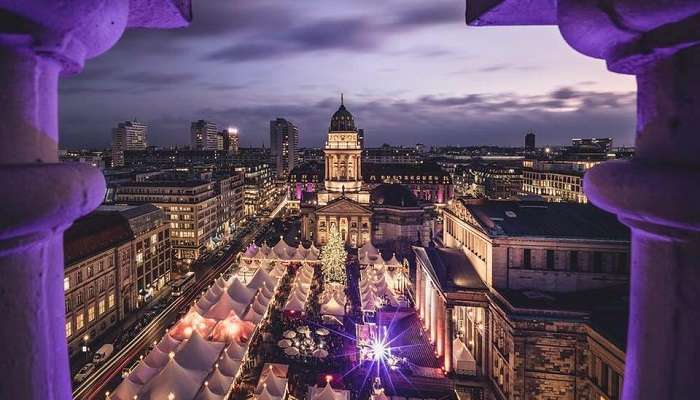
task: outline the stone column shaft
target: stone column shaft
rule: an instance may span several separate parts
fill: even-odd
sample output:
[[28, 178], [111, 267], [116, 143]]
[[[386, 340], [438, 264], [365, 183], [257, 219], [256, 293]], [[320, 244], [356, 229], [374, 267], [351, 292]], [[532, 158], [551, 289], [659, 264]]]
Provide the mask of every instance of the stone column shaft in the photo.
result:
[[453, 307], [446, 307], [445, 324], [445, 331], [444, 364], [446, 372], [451, 372], [453, 368], [453, 342], [454, 338], [453, 327]]

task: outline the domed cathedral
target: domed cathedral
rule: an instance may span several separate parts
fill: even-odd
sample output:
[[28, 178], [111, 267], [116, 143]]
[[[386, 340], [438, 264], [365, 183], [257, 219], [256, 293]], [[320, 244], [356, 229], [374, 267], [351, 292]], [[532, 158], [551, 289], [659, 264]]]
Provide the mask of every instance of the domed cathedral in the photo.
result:
[[340, 108], [332, 116], [324, 150], [325, 160], [325, 191], [319, 192], [318, 199], [320, 203], [327, 203], [342, 196], [363, 204], [369, 204], [369, 193], [362, 190], [362, 145], [355, 124], [353, 116], [345, 107], [342, 93]]
[[369, 207], [370, 193], [362, 188], [362, 142], [355, 125], [353, 115], [346, 109], [342, 93], [339, 109], [332, 116], [324, 149], [325, 160], [324, 175], [324, 189], [317, 192], [315, 196], [308, 196], [301, 201], [300, 208], [302, 216], [302, 235], [305, 239], [310, 240], [319, 245], [324, 245], [331, 230], [337, 230], [349, 246], [358, 247], [370, 240], [372, 211]]

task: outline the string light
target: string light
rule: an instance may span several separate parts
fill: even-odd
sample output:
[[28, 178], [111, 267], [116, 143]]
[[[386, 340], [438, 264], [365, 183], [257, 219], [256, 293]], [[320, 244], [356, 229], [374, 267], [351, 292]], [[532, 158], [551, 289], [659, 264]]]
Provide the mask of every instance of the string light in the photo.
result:
[[321, 251], [320, 259], [322, 267], [322, 271], [325, 282], [337, 282], [342, 284], [346, 284], [346, 278], [345, 264], [347, 257], [347, 253], [343, 241], [339, 232], [335, 230], [331, 230], [328, 241], [324, 246]]

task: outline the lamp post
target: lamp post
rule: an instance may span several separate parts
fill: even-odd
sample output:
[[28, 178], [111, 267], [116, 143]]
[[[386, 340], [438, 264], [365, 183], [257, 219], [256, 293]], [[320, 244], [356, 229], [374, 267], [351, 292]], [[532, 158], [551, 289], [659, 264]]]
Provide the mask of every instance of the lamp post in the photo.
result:
[[89, 352], [90, 350], [88, 346], [88, 342], [90, 338], [91, 337], [87, 334], [85, 334], [82, 339], [83, 339], [82, 353], [83, 352], [84, 353], [86, 362], [89, 361]]

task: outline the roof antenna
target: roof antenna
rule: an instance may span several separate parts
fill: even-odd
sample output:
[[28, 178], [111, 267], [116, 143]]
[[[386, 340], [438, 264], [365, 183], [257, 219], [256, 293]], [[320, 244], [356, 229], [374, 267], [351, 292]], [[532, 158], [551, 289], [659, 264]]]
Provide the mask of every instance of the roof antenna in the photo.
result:
[[345, 105], [344, 104], [344, 99], [342, 91], [341, 93], [341, 106]]

